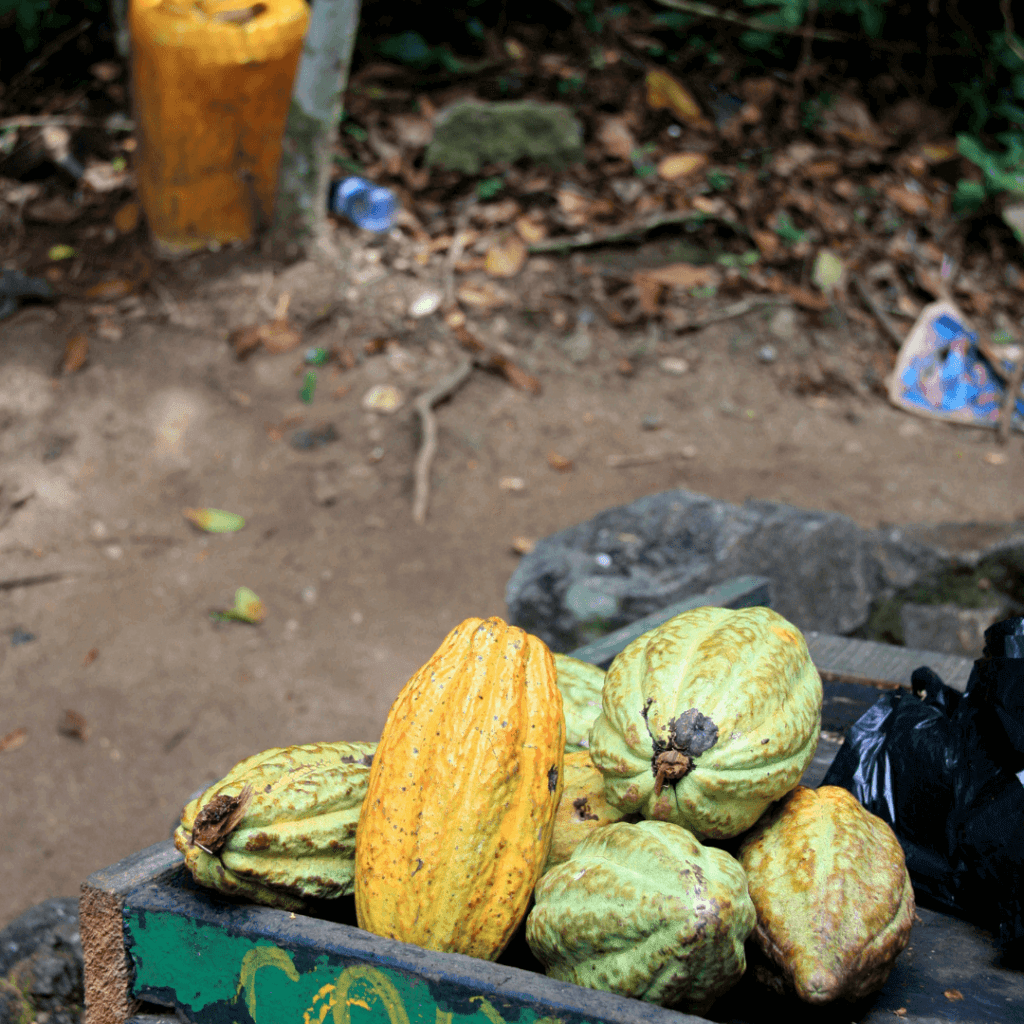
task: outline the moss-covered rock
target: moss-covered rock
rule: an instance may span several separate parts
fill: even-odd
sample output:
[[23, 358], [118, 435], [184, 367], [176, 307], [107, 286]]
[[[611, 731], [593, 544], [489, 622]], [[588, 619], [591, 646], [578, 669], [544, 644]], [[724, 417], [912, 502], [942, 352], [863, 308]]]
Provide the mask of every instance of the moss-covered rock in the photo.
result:
[[435, 135], [426, 152], [426, 162], [469, 174], [476, 174], [484, 165], [492, 163], [512, 163], [523, 158], [560, 169], [583, 158], [582, 126], [568, 109], [562, 105], [522, 101], [488, 103], [466, 100], [454, 104], [439, 114], [435, 127]]

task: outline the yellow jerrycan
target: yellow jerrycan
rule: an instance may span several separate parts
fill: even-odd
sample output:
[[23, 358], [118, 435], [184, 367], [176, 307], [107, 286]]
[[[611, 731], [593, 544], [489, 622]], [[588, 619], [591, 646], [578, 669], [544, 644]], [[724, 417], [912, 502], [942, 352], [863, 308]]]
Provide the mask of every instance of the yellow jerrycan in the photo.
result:
[[132, 86], [138, 148], [136, 171], [138, 194], [158, 253], [169, 257], [206, 247], [249, 240], [270, 222], [274, 207], [283, 136], [295, 74], [309, 20], [307, 0], [130, 0], [129, 17], [132, 57]]

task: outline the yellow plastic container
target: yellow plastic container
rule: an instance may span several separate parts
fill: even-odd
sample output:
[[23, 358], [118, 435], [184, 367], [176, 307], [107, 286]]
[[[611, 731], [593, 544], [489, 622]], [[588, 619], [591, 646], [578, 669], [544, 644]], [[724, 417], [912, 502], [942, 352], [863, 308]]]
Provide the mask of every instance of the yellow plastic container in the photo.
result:
[[130, 0], [133, 96], [139, 147], [136, 169], [138, 193], [158, 252], [175, 256], [217, 243], [249, 241], [261, 226], [269, 224], [274, 206], [283, 135], [294, 78], [309, 18], [306, 0]]

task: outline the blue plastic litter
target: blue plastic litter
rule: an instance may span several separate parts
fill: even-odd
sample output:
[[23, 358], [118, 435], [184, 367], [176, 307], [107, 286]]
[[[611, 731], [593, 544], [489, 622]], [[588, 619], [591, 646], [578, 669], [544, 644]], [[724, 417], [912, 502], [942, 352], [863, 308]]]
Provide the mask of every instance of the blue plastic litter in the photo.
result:
[[[954, 315], [947, 304], [936, 304], [926, 309], [905, 342], [898, 361], [894, 387], [891, 391], [893, 401], [901, 407], [951, 421], [972, 422], [995, 427], [999, 423], [1006, 386], [977, 348], [978, 336]], [[1012, 425], [1018, 430], [1024, 430], [1024, 394], [1017, 397]], [[1012, 360], [1006, 359], [1001, 368], [1009, 373], [1013, 368]]]
[[392, 227], [397, 209], [397, 200], [390, 190], [359, 177], [349, 177], [337, 183], [332, 189], [329, 206], [332, 212], [346, 217], [358, 227], [379, 233], [386, 232]]

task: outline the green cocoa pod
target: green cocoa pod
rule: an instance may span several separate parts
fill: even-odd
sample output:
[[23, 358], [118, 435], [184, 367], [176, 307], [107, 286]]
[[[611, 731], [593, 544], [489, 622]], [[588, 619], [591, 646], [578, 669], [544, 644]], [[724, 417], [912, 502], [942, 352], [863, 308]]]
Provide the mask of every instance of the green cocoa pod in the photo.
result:
[[557, 676], [557, 684], [563, 699], [563, 709], [565, 718], [566, 754], [589, 748], [589, 732], [602, 707], [602, 691], [606, 671], [596, 666], [556, 652], [554, 658]]
[[526, 940], [548, 975], [559, 980], [701, 1014], [740, 979], [746, 968], [744, 943], [755, 926], [755, 912], [741, 865], [724, 850], [702, 846], [688, 830], [668, 822], [643, 821], [636, 823], [617, 822], [597, 828], [574, 849], [568, 859], [543, 875], [535, 890], [535, 904], [527, 919]]
[[758, 915], [754, 938], [768, 966], [754, 973], [773, 990], [794, 992], [807, 1003], [822, 1004], [838, 999], [856, 1001], [880, 990], [909, 939], [915, 911], [915, 899], [902, 848], [888, 823], [867, 811], [846, 789], [827, 785], [815, 790], [799, 786], [768, 810], [742, 840], [737, 855], [747, 874], [749, 891]]
[[353, 893], [356, 824], [367, 787], [375, 742], [310, 743], [268, 750], [239, 762], [227, 775], [186, 806], [173, 840], [197, 883], [229, 895], [240, 896], [265, 905], [295, 911], [306, 909], [308, 899], [330, 899]]

